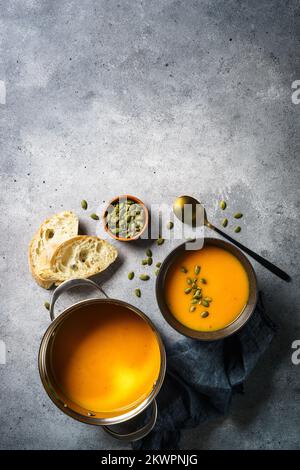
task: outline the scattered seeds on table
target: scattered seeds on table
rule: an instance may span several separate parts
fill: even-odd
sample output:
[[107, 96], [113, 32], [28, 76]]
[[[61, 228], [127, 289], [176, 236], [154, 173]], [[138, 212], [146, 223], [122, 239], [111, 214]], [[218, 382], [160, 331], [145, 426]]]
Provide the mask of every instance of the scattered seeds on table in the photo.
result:
[[86, 200], [82, 200], [81, 203], [81, 205], [82, 209], [86, 210], [88, 206], [88, 204]]
[[235, 219], [239, 219], [243, 217], [243, 214], [239, 212], [237, 212], [234, 216]]
[[203, 318], [207, 318], [209, 316], [209, 312], [205, 311], [204, 310], [201, 314], [202, 319]]
[[134, 272], [129, 272], [128, 275], [128, 279], [131, 280], [134, 278]]
[[141, 290], [137, 288], [136, 290], [135, 288], [135, 294], [137, 297], [141, 297]]
[[170, 230], [172, 230], [174, 226], [174, 223], [171, 221], [169, 221], [167, 225], [167, 229]]
[[161, 266], [161, 262], [157, 262], [156, 265], [157, 268], [160, 268]]
[[202, 301], [202, 305], [205, 307], [209, 307], [209, 302], [204, 299]]
[[161, 237], [157, 239], [157, 245], [159, 246], [163, 244], [165, 240], [163, 240], [165, 239]]
[[188, 287], [190, 288], [187, 288], [184, 290], [185, 294], [189, 294], [192, 290], [192, 288]]
[[140, 280], [144, 281], [148, 281], [150, 278], [150, 276], [145, 274], [142, 274], [139, 276]]
[[147, 259], [147, 263], [149, 266], [152, 265], [153, 261], [152, 257], [150, 257]]
[[182, 266], [180, 269], [181, 272], [186, 273], [189, 271], [185, 268], [187, 267]]
[[200, 269], [201, 269], [199, 265], [196, 265], [194, 269], [195, 274], [198, 275], [200, 273]]
[[44, 301], [44, 307], [48, 310], [50, 310], [50, 303], [46, 301], [45, 303]]
[[95, 213], [93, 213], [89, 216], [94, 220], [99, 220], [99, 216]]
[[147, 258], [152, 257], [152, 252], [150, 248], [149, 247], [146, 251], [146, 256], [149, 257]]
[[194, 312], [196, 310], [196, 306], [192, 305], [189, 310], [190, 312]]
[[220, 208], [223, 210], [225, 210], [227, 206], [226, 202], [224, 201], [226, 200], [222, 200], [220, 203]]
[[226, 218], [224, 218], [222, 222], [222, 225], [224, 228], [227, 227], [228, 223], [228, 219]]
[[237, 226], [234, 230], [235, 233], [239, 233], [241, 231], [241, 227], [239, 226]]

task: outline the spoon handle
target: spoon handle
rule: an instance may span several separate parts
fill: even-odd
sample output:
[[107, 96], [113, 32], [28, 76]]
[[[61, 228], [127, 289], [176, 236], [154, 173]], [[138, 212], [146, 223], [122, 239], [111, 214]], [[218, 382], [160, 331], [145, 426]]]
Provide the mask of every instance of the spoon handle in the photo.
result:
[[291, 282], [291, 277], [286, 273], [282, 270], [261, 256], [245, 246], [222, 231], [210, 223], [207, 223], [207, 226], [238, 247], [258, 262], [274, 274], [280, 278], [287, 282]]

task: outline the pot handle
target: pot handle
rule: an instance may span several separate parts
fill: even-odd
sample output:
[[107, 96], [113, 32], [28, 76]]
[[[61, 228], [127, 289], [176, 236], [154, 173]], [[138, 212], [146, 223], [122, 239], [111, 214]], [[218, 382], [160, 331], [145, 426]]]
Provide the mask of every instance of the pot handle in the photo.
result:
[[102, 426], [102, 429], [107, 433], [116, 439], [129, 442], [133, 442], [141, 439], [148, 435], [154, 427], [156, 423], [158, 410], [156, 401], [155, 399], [151, 402], [152, 412], [148, 422], [144, 426], [133, 432], [124, 434], [114, 431], [108, 426]]
[[55, 304], [58, 299], [62, 293], [66, 291], [75, 287], [82, 286], [90, 286], [95, 288], [105, 295], [106, 299], [107, 298], [109, 297], [107, 295], [102, 288], [93, 281], [89, 279], [71, 279], [66, 281], [65, 281], [57, 287], [54, 291], [52, 295], [50, 306], [50, 315], [51, 321], [54, 321], [55, 317], [54, 310]]

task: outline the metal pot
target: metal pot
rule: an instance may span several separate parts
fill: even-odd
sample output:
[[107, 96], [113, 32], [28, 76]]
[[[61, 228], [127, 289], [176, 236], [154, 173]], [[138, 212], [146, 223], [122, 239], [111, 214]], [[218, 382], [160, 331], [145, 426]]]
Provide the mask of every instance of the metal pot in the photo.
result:
[[222, 339], [231, 335], [239, 330], [249, 319], [254, 311], [257, 301], [258, 296], [256, 274], [251, 264], [242, 251], [232, 244], [226, 241], [214, 238], [205, 238], [203, 242], [203, 246], [212, 245], [226, 250], [235, 256], [240, 262], [244, 268], [247, 274], [249, 282], [249, 296], [247, 304], [239, 316], [231, 323], [222, 329], [214, 331], [196, 331], [182, 324], [173, 316], [168, 307], [165, 299], [164, 290], [165, 279], [169, 268], [177, 257], [184, 253], [186, 248], [184, 243], [178, 246], [173, 250], [169, 254], [161, 265], [156, 282], [156, 295], [159, 308], [166, 321], [176, 330], [185, 336], [200, 340], [209, 341]]
[[[154, 325], [146, 315], [134, 306], [120, 300], [112, 299], [108, 298], [103, 290], [94, 281], [83, 279], [72, 279], [63, 283], [54, 291], [51, 302], [50, 309], [50, 317], [52, 322], [45, 333], [42, 339], [39, 352], [39, 370], [41, 379], [44, 387], [47, 393], [55, 405], [66, 414], [77, 420], [87, 424], [102, 426], [102, 429], [112, 436], [120, 440], [133, 441], [143, 438], [150, 432], [156, 423], [157, 413], [157, 406], [155, 398], [160, 389], [164, 379], [166, 367], [166, 358], [165, 349], [159, 333]], [[119, 305], [128, 309], [132, 312], [141, 317], [144, 321], [148, 323], [156, 335], [160, 351], [161, 364], [158, 378], [153, 388], [147, 397], [133, 409], [117, 416], [103, 418], [100, 414], [92, 410], [85, 409], [70, 401], [56, 385], [51, 368], [51, 350], [54, 338], [57, 330], [68, 317], [82, 308], [95, 303], [99, 304], [99, 310], [109, 304]], [[55, 318], [54, 311], [55, 303], [62, 293], [70, 289], [79, 286], [92, 286], [103, 294], [107, 298], [103, 299], [97, 298], [83, 300], [74, 304], [67, 308]], [[113, 430], [110, 426], [131, 420], [138, 415], [148, 407], [151, 407], [151, 414], [147, 423], [133, 432], [127, 433], [121, 433]]]

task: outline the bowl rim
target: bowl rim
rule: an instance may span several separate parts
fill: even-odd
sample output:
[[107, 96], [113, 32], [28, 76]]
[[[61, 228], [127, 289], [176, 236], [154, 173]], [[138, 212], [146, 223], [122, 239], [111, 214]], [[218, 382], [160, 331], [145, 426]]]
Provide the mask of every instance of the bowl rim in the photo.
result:
[[[238, 317], [232, 322], [224, 328], [214, 331], [200, 331], [194, 330], [184, 325], [177, 320], [170, 311], [166, 303], [164, 293], [164, 285], [167, 273], [174, 260], [184, 251], [186, 242], [183, 243], [174, 248], [167, 256], [160, 267], [156, 282], [156, 298], [161, 313], [169, 325], [181, 334], [187, 337], [203, 341], [213, 341], [223, 339], [230, 336], [238, 331], [245, 325], [252, 315], [256, 306], [258, 298], [257, 278], [253, 267], [249, 260], [243, 252], [233, 244], [218, 238], [203, 237], [204, 242], [203, 246], [210, 245], [222, 248], [234, 255], [242, 264], [247, 274], [249, 282], [249, 297], [246, 305]], [[201, 241], [201, 238], [196, 239]]]
[[[105, 207], [102, 214], [102, 218], [103, 226], [105, 230], [110, 236], [116, 240], [120, 241], [127, 242], [133, 241], [139, 239], [145, 231], [147, 229], [149, 220], [149, 211], [146, 205], [142, 200], [137, 197], [130, 194], [123, 194], [115, 197], [111, 199]], [[122, 200], [120, 199], [127, 199], [132, 200], [142, 206], [145, 213], [145, 222], [143, 227], [142, 230], [133, 237], [128, 238], [120, 237], [112, 233], [105, 221], [106, 219], [105, 215], [107, 211], [108, 207], [118, 200]]]
[[[64, 413], [76, 420], [87, 424], [100, 426], [117, 424], [128, 421], [139, 414], [148, 407], [158, 394], [164, 381], [166, 370], [166, 353], [163, 340], [158, 329], [150, 318], [142, 311], [133, 305], [121, 300], [112, 298], [89, 298], [77, 302], [71, 305], [64, 310], [51, 322], [43, 336], [40, 344], [38, 356], [38, 365], [40, 378], [46, 392], [53, 403]], [[102, 413], [92, 411], [85, 409], [58, 393], [53, 383], [48, 361], [51, 354], [51, 349], [54, 336], [57, 329], [73, 312], [92, 303], [118, 305], [130, 310], [135, 314], [141, 317], [152, 329], [156, 336], [160, 352], [161, 363], [158, 378], [152, 390], [144, 400], [129, 410], [123, 412], [118, 415], [104, 417]]]

